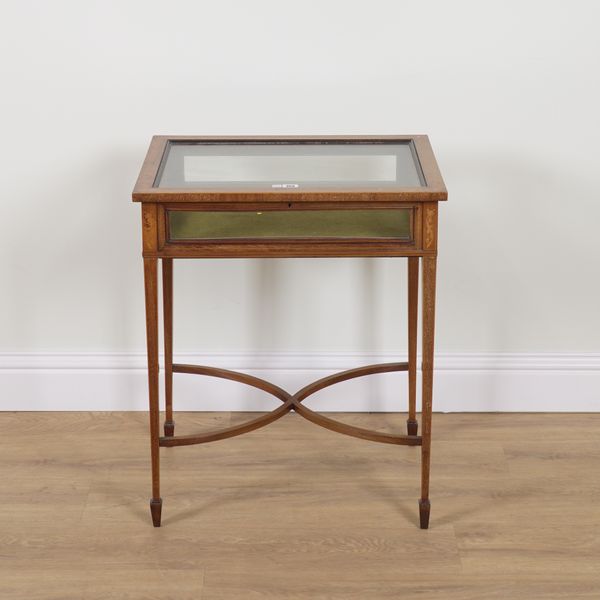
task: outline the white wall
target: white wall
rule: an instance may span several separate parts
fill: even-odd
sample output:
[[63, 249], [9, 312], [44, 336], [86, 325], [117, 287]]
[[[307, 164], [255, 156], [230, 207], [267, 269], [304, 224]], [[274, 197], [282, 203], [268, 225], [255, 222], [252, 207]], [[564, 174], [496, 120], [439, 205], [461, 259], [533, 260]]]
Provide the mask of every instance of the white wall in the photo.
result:
[[[3, 0], [0, 21], [0, 188], [2, 260], [0, 264], [0, 350], [14, 362], [15, 353], [45, 352], [141, 352], [145, 347], [138, 205], [131, 204], [130, 194], [151, 134], [354, 134], [429, 133], [451, 197], [441, 208], [437, 344], [439, 353], [577, 354], [600, 352], [600, 242], [599, 238], [600, 38], [597, 33], [600, 5], [597, 1], [315, 1], [24, 2]], [[176, 263], [176, 346], [184, 352], [402, 352], [405, 348], [403, 260], [348, 259], [344, 260], [201, 261]]]

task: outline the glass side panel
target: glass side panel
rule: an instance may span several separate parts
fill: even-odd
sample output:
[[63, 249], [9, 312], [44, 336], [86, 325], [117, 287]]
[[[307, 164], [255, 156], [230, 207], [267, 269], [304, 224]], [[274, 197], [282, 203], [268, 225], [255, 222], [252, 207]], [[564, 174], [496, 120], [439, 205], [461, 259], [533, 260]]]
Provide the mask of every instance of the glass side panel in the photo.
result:
[[254, 238], [387, 238], [403, 240], [411, 240], [411, 217], [412, 209], [379, 209], [370, 210], [357, 209], [353, 210], [284, 210], [255, 212], [247, 211], [196, 211], [168, 210], [169, 234], [170, 240]]
[[288, 189], [378, 187], [419, 187], [423, 185], [422, 176], [411, 141], [391, 143], [196, 143], [169, 142], [155, 185], [162, 188], [213, 188]]

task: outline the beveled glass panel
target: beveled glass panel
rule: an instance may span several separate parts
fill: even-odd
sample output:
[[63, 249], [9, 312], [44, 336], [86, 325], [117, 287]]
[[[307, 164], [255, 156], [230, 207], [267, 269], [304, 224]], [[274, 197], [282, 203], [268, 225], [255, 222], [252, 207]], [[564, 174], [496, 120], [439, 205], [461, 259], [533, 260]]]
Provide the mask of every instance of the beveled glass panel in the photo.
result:
[[154, 186], [163, 188], [241, 188], [260, 189], [361, 188], [419, 187], [423, 185], [423, 178], [411, 141], [390, 143], [360, 142], [345, 143], [305, 142], [301, 143], [283, 142], [272, 143], [169, 142]]
[[383, 238], [402, 240], [411, 240], [411, 217], [412, 209], [395, 209], [311, 210], [229, 211], [198, 211], [168, 210], [169, 236], [170, 240], [194, 240], [248, 238], [252, 239], [311, 238]]

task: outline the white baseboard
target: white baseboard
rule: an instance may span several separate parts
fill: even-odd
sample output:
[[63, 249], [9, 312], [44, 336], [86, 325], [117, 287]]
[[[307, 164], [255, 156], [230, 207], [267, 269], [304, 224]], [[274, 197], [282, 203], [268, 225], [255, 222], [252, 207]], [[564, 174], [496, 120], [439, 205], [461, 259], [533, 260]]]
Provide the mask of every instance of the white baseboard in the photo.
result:
[[[498, 411], [517, 412], [595, 412], [600, 410], [600, 354], [545, 354], [513, 353], [509, 354], [459, 353], [436, 355], [434, 395], [434, 410], [444, 412]], [[0, 355], [0, 411], [74, 411], [147, 410], [147, 384], [144, 353], [5, 353]], [[271, 381], [292, 392], [309, 382], [333, 372], [368, 364], [406, 360], [401, 356], [388, 354], [328, 353], [219, 353], [215, 354], [178, 354], [174, 362], [208, 365], [247, 372]], [[308, 406], [320, 411], [353, 411], [390, 412], [406, 410], [406, 372], [371, 376], [342, 383], [320, 392], [306, 401]], [[175, 410], [238, 411], [270, 410], [280, 403], [264, 393], [234, 382], [193, 375], [175, 374]]]

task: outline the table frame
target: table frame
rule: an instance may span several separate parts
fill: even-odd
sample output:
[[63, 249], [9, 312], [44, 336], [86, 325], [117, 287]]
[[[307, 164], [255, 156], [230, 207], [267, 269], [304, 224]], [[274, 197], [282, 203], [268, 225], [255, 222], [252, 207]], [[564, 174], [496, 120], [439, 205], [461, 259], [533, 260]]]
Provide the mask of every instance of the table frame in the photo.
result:
[[[447, 199], [447, 193], [427, 136], [341, 136], [232, 137], [154, 136], [133, 193], [133, 200], [142, 203], [142, 238], [145, 290], [152, 481], [151, 515], [155, 528], [161, 525], [162, 501], [160, 493], [159, 448], [203, 443], [234, 437], [262, 427], [282, 417], [292, 410], [316, 424], [336, 432], [376, 442], [421, 447], [421, 495], [419, 501], [420, 528], [428, 529], [430, 510], [429, 491], [437, 247], [438, 202]], [[317, 380], [293, 394], [267, 381], [243, 373], [206, 366], [173, 364], [173, 259], [184, 258], [351, 257], [380, 256], [407, 257], [408, 266], [408, 361], [365, 366], [342, 372]], [[343, 191], [321, 190], [245, 191], [193, 189], [168, 189], [153, 187], [168, 140], [179, 141], [247, 142], [251, 141], [328, 142], [375, 142], [412, 141], [425, 181], [424, 187], [383, 190], [375, 188]], [[168, 210], [303, 210], [312, 208], [326, 209], [383, 208], [412, 208], [411, 240], [369, 239], [305, 239], [168, 241]], [[198, 374], [232, 380], [260, 389], [279, 399], [282, 404], [272, 411], [240, 425], [200, 434], [176, 436], [173, 412], [173, 373]], [[408, 371], [408, 415], [406, 435], [378, 432], [342, 423], [313, 411], [302, 404], [307, 397], [324, 388], [356, 377], [395, 371]], [[165, 412], [164, 435], [160, 436], [159, 392], [158, 261], [162, 263], [165, 376]], [[422, 274], [422, 430], [419, 436], [416, 413], [419, 262]]]

